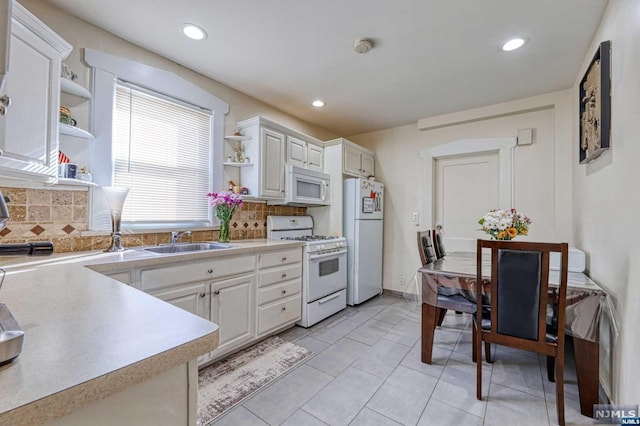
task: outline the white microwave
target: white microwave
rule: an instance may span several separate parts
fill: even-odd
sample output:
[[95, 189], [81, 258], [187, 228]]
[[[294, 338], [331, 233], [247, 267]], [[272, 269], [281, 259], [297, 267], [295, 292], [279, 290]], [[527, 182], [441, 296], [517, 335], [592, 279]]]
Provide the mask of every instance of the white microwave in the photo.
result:
[[289, 205], [330, 205], [330, 176], [325, 173], [306, 169], [290, 165], [286, 165], [285, 176], [285, 202]]

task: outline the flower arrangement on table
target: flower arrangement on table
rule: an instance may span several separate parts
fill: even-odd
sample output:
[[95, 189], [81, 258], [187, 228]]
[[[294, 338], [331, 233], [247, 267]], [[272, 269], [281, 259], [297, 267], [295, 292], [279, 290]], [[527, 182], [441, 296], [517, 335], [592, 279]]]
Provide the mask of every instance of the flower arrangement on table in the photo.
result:
[[219, 242], [229, 242], [229, 224], [232, 217], [235, 212], [243, 203], [242, 196], [239, 194], [228, 191], [224, 191], [217, 193], [209, 193], [207, 194], [210, 199], [210, 206], [214, 208], [216, 215], [220, 221]]
[[482, 230], [489, 234], [493, 239], [500, 240], [511, 240], [520, 235], [528, 235], [528, 228], [532, 221], [530, 218], [512, 208], [513, 209], [505, 210], [500, 209], [492, 210], [487, 213], [477, 222], [482, 226]]

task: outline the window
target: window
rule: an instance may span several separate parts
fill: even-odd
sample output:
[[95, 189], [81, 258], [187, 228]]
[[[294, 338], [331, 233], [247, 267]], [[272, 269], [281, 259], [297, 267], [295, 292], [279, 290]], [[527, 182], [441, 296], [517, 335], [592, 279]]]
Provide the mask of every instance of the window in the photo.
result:
[[[123, 228], [161, 230], [215, 225], [217, 221], [208, 205], [207, 192], [223, 190], [223, 162], [225, 116], [229, 111], [228, 104], [202, 88], [171, 72], [87, 48], [84, 52], [84, 59], [91, 68], [92, 78], [91, 129], [96, 138], [91, 146], [91, 169], [95, 183], [101, 186], [120, 185], [131, 188], [123, 211]], [[110, 212], [101, 191], [96, 187], [91, 200], [90, 230], [111, 230]]]
[[114, 172], [113, 177], [114, 185], [130, 187], [130, 191], [123, 210], [123, 225], [143, 224], [148, 225], [177, 224], [181, 223], [205, 225], [209, 223], [209, 211], [207, 193], [211, 187], [211, 113], [140, 89], [117, 84], [114, 114], [113, 153]]

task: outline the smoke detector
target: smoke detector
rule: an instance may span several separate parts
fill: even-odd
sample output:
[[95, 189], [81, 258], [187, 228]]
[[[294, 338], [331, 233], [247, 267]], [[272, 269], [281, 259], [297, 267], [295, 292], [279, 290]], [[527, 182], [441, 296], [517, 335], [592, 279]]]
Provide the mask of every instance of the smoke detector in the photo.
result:
[[354, 41], [354, 48], [356, 52], [361, 54], [369, 52], [373, 47], [374, 45], [373, 40], [366, 38]]

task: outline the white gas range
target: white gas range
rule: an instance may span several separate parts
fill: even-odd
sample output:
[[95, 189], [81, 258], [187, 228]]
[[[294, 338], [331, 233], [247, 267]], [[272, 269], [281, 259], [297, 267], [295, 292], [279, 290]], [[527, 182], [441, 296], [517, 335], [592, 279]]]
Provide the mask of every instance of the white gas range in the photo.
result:
[[310, 327], [325, 318], [338, 312], [346, 307], [347, 267], [347, 239], [343, 237], [313, 235], [313, 218], [309, 216], [267, 216], [267, 239], [284, 239], [304, 241], [305, 245], [303, 249], [302, 314], [302, 319], [296, 324], [306, 327]]

